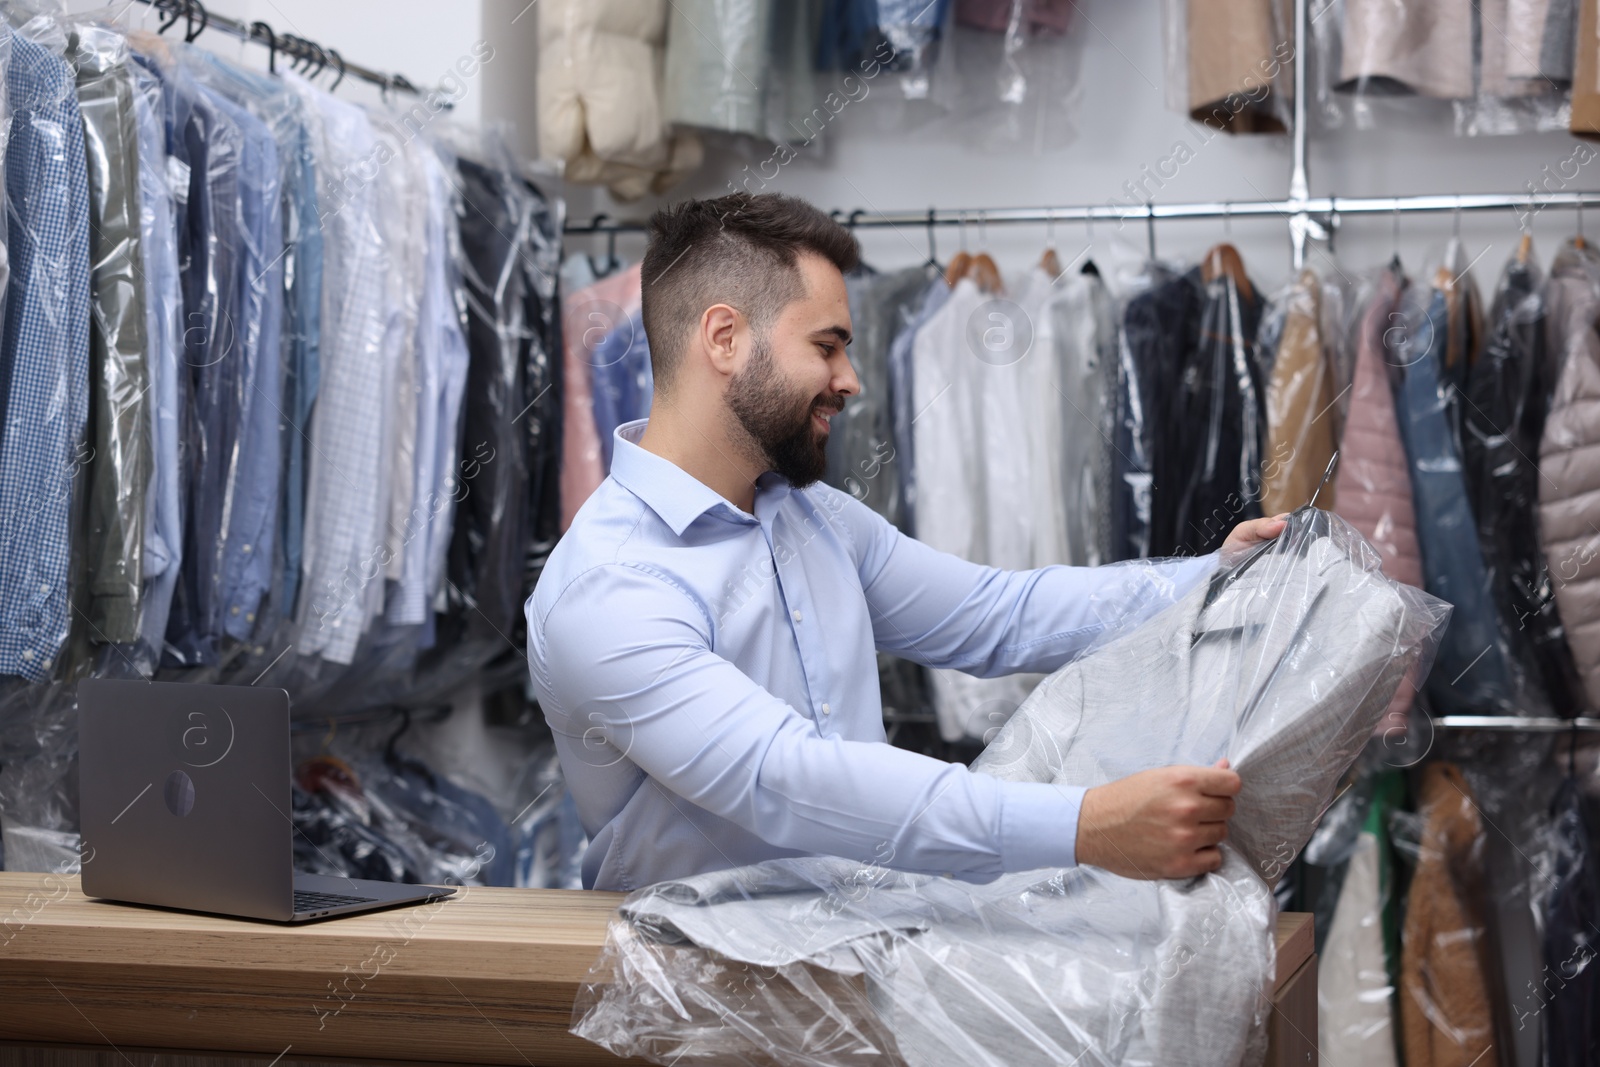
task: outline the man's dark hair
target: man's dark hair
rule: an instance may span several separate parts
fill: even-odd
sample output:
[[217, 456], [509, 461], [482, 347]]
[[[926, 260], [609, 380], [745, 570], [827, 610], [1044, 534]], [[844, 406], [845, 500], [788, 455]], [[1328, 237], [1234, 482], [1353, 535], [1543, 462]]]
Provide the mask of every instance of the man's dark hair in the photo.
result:
[[798, 266], [799, 253], [812, 252], [832, 262], [843, 274], [859, 263], [859, 246], [848, 230], [802, 199], [775, 193], [752, 194], [740, 192], [713, 199], [684, 201], [655, 212], [648, 224], [648, 246], [641, 266], [642, 312], [656, 389], [668, 388], [682, 358], [687, 338], [707, 307], [724, 302], [744, 313], [754, 330], [763, 334], [789, 302], [803, 295], [804, 282]]

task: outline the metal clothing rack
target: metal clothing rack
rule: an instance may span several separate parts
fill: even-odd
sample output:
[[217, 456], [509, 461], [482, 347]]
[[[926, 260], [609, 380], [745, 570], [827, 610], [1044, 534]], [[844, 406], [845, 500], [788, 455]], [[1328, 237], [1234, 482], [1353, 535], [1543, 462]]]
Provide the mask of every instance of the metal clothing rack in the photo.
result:
[[[192, 42], [208, 30], [214, 30], [235, 38], [260, 44], [270, 49], [270, 67], [275, 71], [278, 55], [286, 56], [293, 64], [304, 64], [304, 69], [319, 74], [331, 68], [337, 72], [333, 88], [347, 75], [374, 84], [385, 91], [394, 90], [421, 96], [436, 92], [419, 88], [403, 75], [386, 73], [344, 59], [339, 52], [293, 34], [278, 34], [264, 21], [247, 23], [225, 16], [211, 13], [197, 0], [138, 0], [146, 5], [155, 8], [166, 16], [159, 29], [164, 32], [180, 20], [185, 22], [185, 41]], [[447, 94], [437, 93], [441, 105], [447, 109], [452, 106]]]
[[[1438, 194], [1386, 197], [1310, 197], [1307, 157], [1307, 63], [1300, 62], [1308, 29], [1308, 0], [1295, 0], [1294, 20], [1297, 51], [1293, 69], [1292, 161], [1288, 197], [1282, 200], [1202, 201], [1120, 206], [1113, 204], [1020, 208], [942, 209], [931, 207], [921, 211], [832, 211], [833, 218], [850, 227], [926, 227], [931, 241], [934, 227], [968, 224], [1050, 224], [1059, 222], [1145, 220], [1153, 256], [1155, 219], [1218, 219], [1280, 217], [1289, 224], [1294, 270], [1302, 269], [1309, 242], [1331, 240], [1340, 216], [1484, 211], [1600, 208], [1600, 191], [1517, 194]], [[1433, 723], [1438, 728], [1537, 732], [1600, 731], [1600, 720], [1483, 715], [1434, 717]], [[646, 223], [636, 220], [613, 220], [599, 213], [587, 222], [568, 222], [563, 232], [572, 235], [644, 232]]]

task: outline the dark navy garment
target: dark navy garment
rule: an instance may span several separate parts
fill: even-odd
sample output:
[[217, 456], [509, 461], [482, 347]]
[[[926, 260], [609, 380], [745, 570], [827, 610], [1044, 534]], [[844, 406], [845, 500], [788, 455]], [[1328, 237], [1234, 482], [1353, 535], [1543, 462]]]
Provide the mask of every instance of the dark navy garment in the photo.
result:
[[8, 249], [11, 269], [0, 337], [0, 675], [17, 675], [37, 682], [49, 679], [69, 629], [70, 514], [75, 471], [88, 458], [80, 453], [89, 402], [89, 199], [84, 137], [72, 69], [57, 55], [19, 34], [12, 34], [12, 59], [5, 78], [12, 124], [5, 162], [9, 223]]
[[185, 430], [181, 438], [190, 479], [185, 518], [183, 570], [174, 595], [167, 634], [166, 662], [177, 667], [216, 663], [222, 627], [221, 575], [227, 547], [225, 521], [234, 488], [234, 459], [241, 432], [243, 363], [236, 326], [240, 322], [238, 268], [241, 241], [238, 178], [243, 141], [238, 126], [217, 108], [183, 70], [150, 65], [162, 77], [171, 172], [177, 201], [178, 247], [183, 300], [182, 334], [184, 373], [180, 374]]
[[1426, 590], [1454, 605], [1427, 686], [1430, 697], [1440, 712], [1512, 711], [1512, 689], [1504, 642], [1479, 543], [1451, 421], [1453, 387], [1439, 375], [1448, 336], [1446, 295], [1437, 289], [1421, 298], [1427, 306], [1407, 308], [1405, 329], [1398, 336], [1390, 361], [1403, 369], [1395, 404], [1410, 466], [1419, 543]]
[[1468, 371], [1462, 426], [1463, 466], [1481, 543], [1490, 567], [1493, 593], [1515, 653], [1559, 715], [1575, 715], [1584, 706], [1576, 671], [1557, 609], [1551, 576], [1540, 544], [1538, 513], [1539, 479], [1538, 455], [1554, 376], [1546, 341], [1546, 317], [1537, 262], [1513, 259], [1506, 268], [1492, 304], [1487, 345]]
[[1595, 853], [1596, 812], [1594, 803], [1586, 798], [1579, 781], [1569, 776], [1559, 789], [1553, 805], [1553, 867], [1548, 891], [1543, 901], [1545, 972], [1539, 987], [1551, 995], [1543, 1013], [1544, 1039], [1549, 1067], [1589, 1067], [1600, 1062], [1600, 940], [1600, 862]]
[[1263, 374], [1255, 337], [1264, 301], [1252, 288], [1248, 293], [1225, 275], [1206, 283], [1197, 267], [1178, 277], [1156, 266], [1151, 286], [1130, 301], [1124, 311], [1115, 391], [1110, 512], [1111, 560], [1205, 554], [1216, 550], [1237, 523], [1261, 515], [1259, 469], [1264, 433]]

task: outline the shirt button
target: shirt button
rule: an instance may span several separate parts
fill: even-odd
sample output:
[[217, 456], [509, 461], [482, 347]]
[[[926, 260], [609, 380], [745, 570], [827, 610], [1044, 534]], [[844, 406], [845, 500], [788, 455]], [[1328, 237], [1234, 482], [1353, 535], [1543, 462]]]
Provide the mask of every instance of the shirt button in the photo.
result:
[[245, 553], [250, 553], [252, 550], [252, 546], [247, 543], [242, 545], [242, 551]]
[[23, 650], [21, 655], [24, 660], [31, 661], [33, 658], [34, 654], [32, 650]]
[[821, 709], [824, 715], [828, 715], [831, 714], [831, 709], [830, 704], [825, 702], [821, 705]]
[[795, 622], [798, 623], [804, 619], [801, 611], [797, 609], [792, 612], [792, 617]]
[[41, 584], [40, 589], [40, 593], [46, 595], [50, 594], [51, 588], [49, 584]]
[[230, 608], [230, 614], [236, 616], [240, 613], [240, 608], [236, 605]]

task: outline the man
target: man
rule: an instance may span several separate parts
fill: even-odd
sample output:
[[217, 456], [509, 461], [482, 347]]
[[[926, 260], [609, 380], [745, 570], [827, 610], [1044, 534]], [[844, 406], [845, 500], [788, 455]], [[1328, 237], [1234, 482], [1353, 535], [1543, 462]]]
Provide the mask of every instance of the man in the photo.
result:
[[[577, 513], [526, 605], [532, 680], [590, 843], [581, 871], [585, 887], [620, 890], [776, 857], [822, 853], [909, 870], [988, 877], [1005, 872], [1088, 863], [1134, 878], [1184, 877], [1215, 869], [1240, 780], [1227, 766], [1157, 768], [1094, 789], [1002, 781], [885, 743], [874, 650], [982, 676], [1057, 669], [1106, 627], [1091, 609], [1094, 595], [1127, 582], [1127, 571], [1064, 566], [1013, 573], [972, 564], [906, 537], [858, 501], [821, 484], [829, 420], [860, 387], [846, 352], [852, 326], [843, 275], [859, 262], [854, 237], [804, 201], [773, 194], [739, 194], [682, 203], [654, 215], [642, 269], [643, 317], [656, 385], [650, 417], [617, 429], [611, 475]], [[1209, 560], [1187, 560], [1155, 567], [1150, 579], [1182, 592], [1210, 570]], [[1284, 524], [1274, 519], [1243, 523], [1231, 533], [1225, 552], [1276, 536]]]

